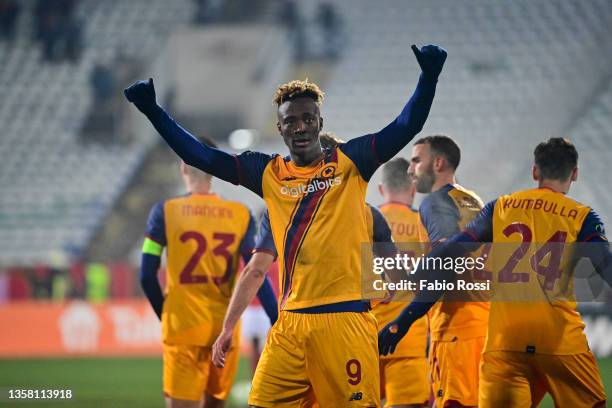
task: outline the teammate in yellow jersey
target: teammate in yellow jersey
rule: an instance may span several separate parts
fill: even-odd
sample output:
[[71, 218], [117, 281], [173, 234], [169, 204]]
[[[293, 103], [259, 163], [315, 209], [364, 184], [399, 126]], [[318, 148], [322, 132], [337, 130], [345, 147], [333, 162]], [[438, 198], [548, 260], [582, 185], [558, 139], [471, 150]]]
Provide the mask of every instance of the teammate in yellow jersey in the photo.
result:
[[[431, 337], [431, 344], [429, 356], [429, 370], [433, 393], [438, 407], [463, 407], [476, 406], [478, 402], [478, 370], [482, 348], [484, 344], [488, 320], [489, 306], [487, 302], [451, 302], [443, 299], [429, 312], [429, 325]], [[416, 178], [416, 190], [421, 193], [429, 193], [419, 207], [420, 218], [427, 232], [430, 242], [434, 246], [456, 233], [476, 216], [483, 205], [479, 197], [456, 183], [455, 173], [460, 161], [460, 148], [450, 137], [443, 135], [434, 135], [417, 140], [413, 146], [409, 174]], [[461, 366], [456, 365], [456, 361], [463, 361]]]
[[152, 80], [138, 82], [125, 90], [125, 95], [152, 123], [161, 135], [185, 162], [226, 181], [242, 185], [264, 198], [268, 209], [274, 241], [279, 254], [279, 267], [282, 275], [279, 319], [271, 330], [253, 380], [248, 404], [263, 407], [299, 407], [308, 395], [314, 394], [321, 407], [357, 406], [370, 407], [379, 405], [379, 384], [375, 318], [369, 313], [369, 302], [363, 300], [361, 281], [361, 243], [370, 241], [366, 220], [365, 195], [368, 181], [377, 168], [396, 154], [422, 129], [433, 101], [437, 80], [446, 58], [446, 52], [437, 46], [413, 47], [413, 51], [422, 71], [415, 93], [398, 116], [382, 130], [350, 140], [334, 149], [322, 150], [319, 139], [323, 124], [320, 108], [323, 95], [317, 85], [304, 81], [293, 81], [278, 88], [273, 101], [277, 107], [278, 131], [289, 150], [289, 157], [252, 152], [233, 155], [203, 145], [177, 124], [156, 102]]
[[[495, 264], [497, 276], [496, 292], [515, 294], [519, 298], [526, 290], [531, 297], [521, 302], [506, 298], [491, 302], [490, 322], [480, 370], [479, 408], [537, 406], [546, 392], [550, 393], [557, 407], [604, 407], [607, 401], [596, 361], [588, 346], [583, 323], [572, 298], [560, 298], [557, 294], [573, 288], [573, 268], [578, 257], [587, 256], [603, 279], [612, 287], [612, 257], [601, 220], [593, 210], [566, 195], [578, 175], [578, 152], [567, 139], [552, 138], [536, 147], [534, 153], [533, 177], [538, 183], [538, 188], [505, 195], [487, 204], [474, 221], [462, 232], [431, 252], [430, 257], [459, 257], [488, 241], [498, 245], [513, 243], [517, 251], [500, 265]], [[424, 295], [419, 293], [414, 302], [403, 311], [399, 318], [382, 330], [379, 339], [384, 349], [392, 347], [414, 320], [432, 305], [431, 298], [419, 304]], [[454, 272], [434, 271], [439, 278], [453, 279]], [[395, 324], [396, 334], [389, 331]], [[441, 291], [433, 294], [440, 297]]]
[[[240, 254], [248, 261], [253, 246], [255, 226], [248, 208], [243, 204], [223, 199], [211, 192], [211, 176], [181, 162], [181, 174], [189, 194], [158, 203], [152, 209], [148, 221], [145, 241], [142, 252], [141, 284], [155, 312], [162, 319], [163, 345], [163, 386], [169, 408], [183, 407], [222, 407], [229, 393], [237, 367], [238, 351], [235, 347], [228, 354], [228, 362], [223, 370], [211, 364], [211, 345], [221, 330], [221, 324], [234, 286]], [[260, 297], [271, 319], [276, 320], [276, 303], [271, 287], [268, 282], [260, 291]], [[157, 279], [163, 247], [167, 247], [167, 282], [164, 295]], [[212, 145], [212, 141], [204, 141], [208, 146]]]
[[[277, 256], [270, 227], [269, 215], [266, 211], [260, 223], [259, 232], [253, 251], [253, 255], [242, 272], [227, 310], [222, 331], [213, 346], [213, 361], [219, 368], [224, 366], [227, 352], [233, 348], [234, 330], [245, 310], [254, 297], [259, 287], [263, 284], [266, 275]], [[336, 148], [339, 143], [345, 143], [331, 132], [320, 132], [319, 138], [322, 149]]]
[[[426, 316], [413, 323], [409, 334], [400, 342], [392, 355], [380, 357], [381, 394], [386, 400], [385, 407], [401, 408], [426, 406], [430, 395], [430, 384], [428, 380], [426, 355], [428, 327]], [[391, 229], [394, 240], [404, 254], [408, 252], [410, 256], [421, 256], [425, 252], [428, 238], [417, 211], [412, 206], [416, 190], [414, 179], [407, 174], [409, 162], [402, 158], [394, 158], [382, 166], [382, 180], [379, 190], [385, 202], [379, 207]], [[411, 299], [407, 298], [402, 301], [393, 300], [376, 305], [373, 309], [380, 330], [398, 315]]]

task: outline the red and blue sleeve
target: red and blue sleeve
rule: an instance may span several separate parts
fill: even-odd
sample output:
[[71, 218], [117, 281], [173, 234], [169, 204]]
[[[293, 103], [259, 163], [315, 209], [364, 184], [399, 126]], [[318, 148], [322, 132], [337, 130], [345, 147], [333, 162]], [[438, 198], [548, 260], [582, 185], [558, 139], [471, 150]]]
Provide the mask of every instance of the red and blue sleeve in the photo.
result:
[[462, 235], [467, 235], [462, 242], [488, 242], [493, 242], [493, 217], [495, 205], [497, 200], [493, 200], [486, 204], [476, 217], [464, 229]]
[[603, 222], [600, 217], [592, 208], [587, 215], [577, 238], [578, 243], [577, 246], [579, 257], [587, 257], [590, 261], [597, 272], [612, 289], [612, 255], [609, 244], [605, 234], [605, 230]]
[[278, 317], [278, 305], [273, 287], [270, 280], [267, 274], [264, 280], [257, 293], [258, 298], [272, 325], [274, 325]]
[[195, 137], [182, 127], [165, 111], [160, 106], [146, 115], [157, 131], [185, 163], [230, 183], [242, 185], [261, 196], [262, 192], [261, 182], [265, 167], [272, 157], [264, 153], [252, 152], [246, 152], [239, 155], [233, 155], [218, 149], [207, 146], [199, 141]]
[[[278, 306], [275, 293], [269, 277], [267, 275], [262, 285], [258, 291], [257, 296], [270, 320], [273, 326], [278, 317]], [[254, 252], [266, 252], [271, 254], [275, 257], [277, 256], [271, 232], [268, 214], [267, 210], [266, 210], [262, 219], [257, 237], [254, 243]]]
[[373, 219], [373, 251], [376, 256], [381, 257], [392, 257], [396, 255], [398, 251], [393, 241], [391, 229], [389, 227], [381, 211], [376, 207], [368, 205], [371, 211]]
[[247, 188], [263, 198], [262, 180], [265, 169], [267, 165], [275, 156], [257, 152], [248, 151], [235, 156], [234, 155], [237, 165], [239, 180], [238, 178], [239, 184]]
[[251, 258], [252, 254], [255, 244], [256, 230], [257, 230], [253, 215], [249, 211], [249, 220], [247, 230], [241, 242], [239, 250], [245, 264], [247, 264]]
[[583, 223], [580, 231], [577, 238], [577, 242], [593, 242], [608, 241], [605, 232], [604, 224], [601, 218], [595, 211], [591, 209], [587, 215]]
[[436, 245], [441, 241], [450, 237], [456, 234], [460, 231], [459, 224], [460, 215], [457, 207], [453, 200], [448, 196], [448, 189], [453, 187], [448, 186], [430, 194], [429, 196], [425, 198], [419, 208], [419, 215], [422, 223], [427, 232], [432, 245]]
[[167, 245], [165, 229], [164, 202], [159, 202], [154, 205], [150, 211], [146, 226], [145, 236], [149, 238], [157, 243], [162, 246], [166, 246]]
[[273, 238], [270, 224], [269, 215], [267, 209], [264, 214], [260, 223], [259, 233], [256, 240], [254, 252], [265, 252], [277, 257], [277, 253]]
[[422, 129], [428, 116], [434, 98], [437, 80], [425, 78], [421, 75], [414, 93], [401, 112], [391, 123], [377, 133], [363, 136], [353, 139], [339, 147], [353, 162], [363, 178], [368, 181], [379, 166], [392, 158], [412, 140]]

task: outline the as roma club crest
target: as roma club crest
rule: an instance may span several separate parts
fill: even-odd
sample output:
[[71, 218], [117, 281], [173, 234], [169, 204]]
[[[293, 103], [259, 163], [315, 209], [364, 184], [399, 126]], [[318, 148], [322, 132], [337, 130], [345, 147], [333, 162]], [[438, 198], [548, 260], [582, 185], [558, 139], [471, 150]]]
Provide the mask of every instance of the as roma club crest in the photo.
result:
[[334, 164], [326, 164], [321, 170], [319, 174], [320, 178], [329, 179], [329, 178], [333, 178], [335, 175], [336, 169], [336, 165]]

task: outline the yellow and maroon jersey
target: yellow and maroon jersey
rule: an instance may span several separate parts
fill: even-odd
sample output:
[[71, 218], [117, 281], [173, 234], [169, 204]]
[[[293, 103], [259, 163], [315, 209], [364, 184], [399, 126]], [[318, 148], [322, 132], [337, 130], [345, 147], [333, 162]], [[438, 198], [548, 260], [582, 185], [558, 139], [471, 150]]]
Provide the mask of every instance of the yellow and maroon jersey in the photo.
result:
[[[366, 223], [368, 231], [368, 235], [373, 244], [393, 244], [393, 240], [391, 230], [380, 210], [366, 203], [368, 209], [365, 214], [366, 216]], [[278, 253], [275, 246], [268, 212], [265, 211], [261, 221], [258, 235], [256, 240], [254, 252], [265, 252], [277, 257]], [[390, 247], [371, 245], [368, 244], [368, 248], [362, 247], [362, 255], [364, 258], [364, 265], [368, 265], [364, 270], [371, 270], [371, 258], [376, 255], [382, 257], [393, 256], [397, 253], [397, 249], [394, 244]], [[362, 282], [366, 287], [363, 294], [366, 299], [377, 299], [381, 294], [375, 290], [371, 291], [367, 290], [372, 286], [373, 280], [367, 280], [374, 277], [367, 273]]]
[[[278, 253], [280, 294], [280, 305], [285, 311], [333, 305], [324, 311], [342, 311], [344, 304], [353, 311], [354, 302], [361, 303], [368, 288], [362, 294], [362, 243], [371, 243], [373, 232], [373, 210], [365, 204], [366, 180], [359, 168], [345, 152], [356, 148], [351, 142], [334, 149], [326, 149], [324, 159], [312, 167], [296, 167], [289, 159], [275, 156], [266, 162], [261, 181], [262, 194], [269, 208], [260, 229], [266, 233], [260, 234], [256, 248]], [[371, 269], [364, 273], [373, 278]], [[375, 171], [376, 166], [369, 162], [371, 168]]]
[[564, 293], [573, 293], [573, 281], [571, 271], [566, 269], [574, 267], [573, 246], [569, 244], [594, 240], [605, 240], [603, 224], [594, 211], [561, 193], [546, 188], [537, 188], [502, 196], [487, 204], [480, 215], [467, 227], [466, 232], [477, 242], [493, 242], [496, 253], [503, 254], [505, 259], [496, 254], [494, 263], [495, 297], [501, 299], [492, 301], [488, 335], [485, 351], [514, 351], [560, 355], [581, 353], [588, 350], [587, 340], [583, 331], [584, 325], [576, 308], [576, 302], [571, 298], [554, 296], [562, 286]]
[[[384, 204], [379, 207], [391, 230], [394, 241], [398, 243], [410, 243], [423, 244], [414, 248], [422, 251], [426, 249], [426, 245], [429, 241], [427, 232], [422, 224], [418, 211], [404, 204], [400, 203], [389, 202]], [[416, 253], [416, 255], [421, 255], [421, 253]]]
[[[471, 221], [475, 218], [483, 206], [481, 199], [473, 192], [458, 185], [452, 185], [448, 184], [427, 196], [420, 205], [419, 212], [423, 224], [427, 232], [430, 241], [433, 246], [457, 233]], [[489, 304], [485, 302], [459, 302], [439, 301], [430, 311], [428, 315], [432, 340], [450, 340], [454, 338], [467, 339], [486, 335], [487, 325], [489, 318]]]
[[[380, 206], [380, 210], [391, 230], [393, 241], [398, 244], [398, 248], [402, 253], [410, 252], [409, 256], [421, 256], [425, 251], [428, 240], [427, 233], [422, 225], [418, 212], [405, 204], [397, 203], [387, 203]], [[406, 335], [398, 344], [393, 354], [386, 356], [380, 356], [381, 359], [392, 359], [406, 357], [425, 357], [426, 353], [428, 325], [427, 318], [423, 317], [414, 323]], [[397, 317], [412, 299], [408, 298], [406, 302], [395, 301], [377, 304], [372, 311], [376, 318], [380, 330]]]
[[211, 346], [221, 330], [222, 322], [228, 305], [238, 270], [240, 254], [248, 257], [253, 247], [255, 228], [249, 209], [241, 203], [225, 200], [214, 194], [191, 194], [186, 196], [170, 199], [157, 204], [151, 212], [147, 227], [147, 237], [167, 248], [167, 275], [162, 317], [163, 338], [165, 342], [175, 344], [191, 344], [203, 346]]
[[362, 302], [360, 256], [361, 244], [369, 242], [365, 220], [365, 195], [367, 183], [378, 167], [396, 155], [421, 131], [426, 120], [435, 94], [437, 78], [424, 74], [419, 80], [415, 92], [399, 114], [388, 125], [376, 132], [356, 137], [334, 148], [321, 152], [322, 160], [305, 167], [297, 166], [291, 159], [259, 152], [248, 151], [235, 155], [204, 145], [179, 125], [161, 108], [147, 112], [147, 116], [160, 134], [185, 162], [225, 181], [244, 186], [264, 199], [268, 207], [274, 240], [279, 256], [282, 309], [295, 311], [304, 308], [318, 308], [304, 313], [327, 313], [333, 311], [319, 306], [336, 305], [346, 312], [367, 311], [368, 302]]
[[352, 160], [339, 148], [327, 150], [325, 159], [311, 167], [297, 167], [290, 161], [279, 156], [274, 157], [267, 165], [262, 176], [262, 192], [268, 208], [272, 233], [279, 256], [280, 305], [285, 311], [350, 301], [358, 301], [362, 299], [361, 282], [361, 243], [370, 242], [366, 220], [366, 208], [364, 201], [367, 183]]

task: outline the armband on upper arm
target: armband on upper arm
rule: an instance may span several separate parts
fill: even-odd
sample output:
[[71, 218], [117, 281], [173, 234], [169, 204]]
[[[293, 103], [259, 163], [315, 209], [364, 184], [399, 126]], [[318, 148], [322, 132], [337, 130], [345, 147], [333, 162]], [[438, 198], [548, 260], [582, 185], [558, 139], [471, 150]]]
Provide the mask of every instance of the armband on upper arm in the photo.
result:
[[145, 238], [142, 249], [142, 253], [157, 256], [161, 256], [164, 247], [150, 238], [146, 237]]

